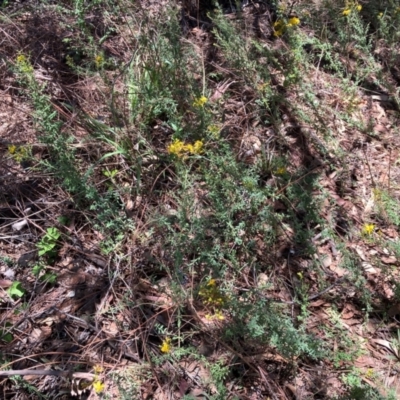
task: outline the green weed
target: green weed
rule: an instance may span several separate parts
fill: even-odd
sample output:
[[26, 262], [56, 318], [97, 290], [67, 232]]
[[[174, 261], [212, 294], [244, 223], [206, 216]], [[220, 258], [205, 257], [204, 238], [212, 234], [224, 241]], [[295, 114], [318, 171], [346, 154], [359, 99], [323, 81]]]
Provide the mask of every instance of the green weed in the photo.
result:
[[47, 256], [53, 258], [57, 254], [56, 247], [59, 242], [61, 236], [61, 232], [55, 227], [51, 227], [47, 229], [46, 233], [37, 244], [38, 252], [38, 256]]

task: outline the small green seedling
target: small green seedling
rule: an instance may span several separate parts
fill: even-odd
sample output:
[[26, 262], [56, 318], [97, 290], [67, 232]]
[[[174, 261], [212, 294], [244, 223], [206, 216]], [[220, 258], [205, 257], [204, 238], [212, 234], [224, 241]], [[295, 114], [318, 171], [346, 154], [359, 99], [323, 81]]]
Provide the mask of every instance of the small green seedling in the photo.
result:
[[63, 215], [62, 215], [57, 218], [57, 219], [60, 224], [64, 226], [68, 225], [69, 221], [69, 218], [67, 216]]
[[40, 280], [45, 283], [48, 284], [52, 285], [56, 283], [57, 279], [57, 275], [54, 273], [50, 272], [46, 272], [43, 276], [41, 276]]
[[109, 191], [112, 191], [115, 185], [115, 181], [114, 179], [117, 175], [119, 171], [117, 169], [109, 170], [108, 169], [103, 171], [103, 175], [110, 179], [111, 182], [106, 182], [107, 187]]
[[20, 298], [25, 294], [25, 290], [22, 286], [21, 282], [17, 281], [14, 281], [11, 286], [7, 289], [7, 292], [12, 299], [19, 298]]
[[56, 227], [52, 227], [47, 229], [47, 231], [45, 235], [40, 241], [40, 242], [36, 244], [39, 250], [38, 252], [39, 256], [50, 255], [54, 255], [55, 249], [57, 245], [58, 239], [60, 238], [61, 234], [59, 230]]
[[36, 263], [32, 269], [32, 272], [34, 276], [38, 277], [43, 269], [45, 268], [44, 264], [40, 263], [37, 264]]
[[116, 169], [112, 169], [114, 170], [109, 171], [111, 170], [105, 170], [103, 171], [103, 175], [107, 177], [112, 179], [113, 178], [118, 174], [118, 170]]
[[35, 277], [39, 277], [40, 281], [51, 285], [55, 283], [57, 279], [57, 275], [55, 273], [46, 271], [46, 265], [42, 262], [38, 262], [32, 269], [32, 273]]
[[10, 322], [6, 322], [5, 325], [5, 329], [0, 329], [0, 340], [6, 342], [4, 343], [9, 343], [13, 341], [13, 335], [6, 329], [12, 327], [12, 325]]

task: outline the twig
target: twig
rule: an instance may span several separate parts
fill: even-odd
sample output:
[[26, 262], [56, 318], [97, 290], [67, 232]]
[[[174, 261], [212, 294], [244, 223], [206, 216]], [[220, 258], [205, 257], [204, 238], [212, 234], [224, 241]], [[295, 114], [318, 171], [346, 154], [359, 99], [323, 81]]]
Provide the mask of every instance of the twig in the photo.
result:
[[46, 375], [50, 376], [67, 377], [84, 379], [93, 380], [96, 374], [91, 373], [87, 373], [79, 372], [71, 373], [71, 371], [66, 371], [45, 369], [39, 370], [24, 369], [22, 370], [14, 370], [0, 371], [0, 377], [4, 377], [18, 375], [23, 376], [30, 375], [41, 376]]
[[392, 153], [392, 149], [390, 146], [389, 151], [389, 157], [388, 174], [388, 192], [390, 195], [391, 183], [390, 177], [391, 173], [391, 159]]
[[[309, 302], [316, 299], [317, 298], [328, 292], [333, 288], [347, 278], [344, 276], [340, 278], [339, 278], [331, 285], [320, 292], [317, 293], [313, 295], [304, 300], [307, 302]], [[297, 301], [286, 301], [274, 300], [272, 301], [280, 302], [291, 305], [297, 303]], [[267, 300], [271, 300], [273, 299], [269, 299]]]
[[374, 177], [372, 173], [371, 167], [369, 162], [368, 159], [366, 152], [363, 146], [362, 145], [362, 150], [364, 154], [366, 163], [370, 174], [371, 180], [372, 185], [374, 189], [378, 187], [376, 185], [375, 182]]

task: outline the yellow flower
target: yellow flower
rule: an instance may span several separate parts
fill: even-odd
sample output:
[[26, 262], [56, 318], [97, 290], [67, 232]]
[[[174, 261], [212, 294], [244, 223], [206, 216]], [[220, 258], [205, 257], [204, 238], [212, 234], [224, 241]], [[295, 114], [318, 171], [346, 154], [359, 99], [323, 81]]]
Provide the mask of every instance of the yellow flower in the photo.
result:
[[363, 229], [362, 227], [361, 233], [365, 236], [370, 236], [374, 232], [375, 226], [374, 224], [364, 224]]
[[216, 314], [206, 314], [205, 316], [207, 320], [213, 320], [217, 319], [222, 321], [223, 319], [224, 321], [225, 317], [220, 310], [218, 310], [214, 313]]
[[9, 153], [15, 161], [20, 162], [28, 158], [30, 153], [28, 148], [26, 147], [20, 146], [22, 147], [18, 147], [14, 145], [9, 145], [8, 147], [8, 151]]
[[360, 4], [356, 5], [356, 9], [359, 13], [362, 9], [362, 5], [358, 5]]
[[170, 338], [166, 338], [162, 343], [162, 345], [160, 347], [161, 352], [164, 353], [169, 353], [171, 350], [171, 340]]
[[303, 280], [304, 277], [302, 272], [298, 272], [297, 274], [300, 280]]
[[262, 82], [258, 84], [257, 87], [258, 90], [262, 91], [268, 88], [269, 84], [268, 82]]
[[289, 19], [287, 26], [290, 27], [296, 26], [300, 24], [300, 19], [297, 17], [293, 17]]
[[215, 313], [215, 317], [220, 320], [224, 320], [225, 318], [221, 311], [219, 310]]
[[182, 141], [176, 139], [168, 146], [167, 150], [169, 154], [175, 155], [179, 157], [181, 157], [186, 153], [192, 154], [193, 155], [197, 154], [201, 154], [203, 150], [203, 143], [201, 140], [197, 141], [193, 144], [186, 144]]
[[378, 14], [378, 18], [382, 18], [383, 14], [383, 12], [381, 12]]
[[199, 293], [200, 297], [202, 297], [204, 304], [218, 309], [219, 308], [224, 305], [227, 299], [225, 295], [221, 292], [217, 285], [216, 279], [210, 279], [207, 284], [203, 285]]
[[218, 138], [221, 130], [219, 126], [217, 125], [209, 125], [207, 128], [207, 130], [213, 137]]
[[275, 172], [276, 175], [284, 175], [287, 171], [285, 167], [279, 167]]
[[343, 16], [347, 16], [351, 13], [351, 9], [347, 8], [344, 10], [343, 10], [342, 14]]
[[274, 36], [278, 37], [283, 35], [284, 31], [286, 27], [284, 21], [280, 19], [276, 21], [273, 26], [274, 32]]
[[276, 21], [273, 26], [275, 30], [281, 30], [285, 25], [284, 21], [281, 19], [280, 19]]
[[373, 378], [374, 376], [374, 372], [373, 368], [368, 368], [366, 372], [365, 371], [365, 376], [369, 379]]
[[19, 55], [18, 55], [16, 59], [17, 63], [22, 64], [26, 62], [27, 61], [26, 57], [22, 54], [21, 54]]
[[194, 150], [194, 146], [192, 144], [188, 144], [184, 146], [184, 149], [187, 153], [192, 154], [193, 154]]
[[103, 384], [100, 380], [95, 380], [93, 383], [93, 388], [95, 392], [95, 393], [99, 394], [103, 392], [105, 388], [104, 382]]
[[205, 96], [201, 96], [200, 98], [194, 100], [193, 105], [194, 107], [198, 107], [200, 108], [202, 107], [206, 104], [208, 100]]
[[16, 59], [16, 62], [21, 72], [28, 74], [29, 73], [33, 72], [33, 68], [26, 56], [22, 54], [19, 54]]
[[382, 191], [379, 189], [376, 188], [372, 190], [374, 196], [374, 200], [378, 201], [382, 200]]
[[193, 146], [192, 154], [198, 154], [202, 153], [203, 147], [203, 142], [201, 141], [196, 141], [194, 145]]
[[95, 374], [97, 375], [101, 373], [102, 371], [103, 373], [103, 368], [99, 365], [95, 365], [93, 368]]
[[97, 68], [99, 68], [103, 65], [104, 59], [105, 58], [101, 55], [97, 55], [95, 58], [95, 63]]
[[171, 154], [175, 155], [179, 157], [185, 152], [186, 148], [184, 142], [177, 139], [176, 139], [168, 146], [167, 150], [169, 154]]

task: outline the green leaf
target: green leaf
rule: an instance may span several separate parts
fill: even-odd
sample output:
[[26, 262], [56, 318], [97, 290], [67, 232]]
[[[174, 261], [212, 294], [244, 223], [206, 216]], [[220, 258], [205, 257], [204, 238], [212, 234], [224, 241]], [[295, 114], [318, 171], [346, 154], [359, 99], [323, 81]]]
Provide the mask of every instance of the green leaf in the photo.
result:
[[[13, 339], [13, 335], [9, 332], [8, 332], [4, 329], [0, 329], [0, 340], [5, 341], [3, 342], [10, 343]], [[9, 328], [13, 326], [12, 325], [10, 322], [6, 322], [5, 324], [5, 328]]]
[[69, 222], [69, 218], [66, 216], [62, 215], [57, 218], [59, 223], [64, 226], [68, 224]]
[[43, 282], [51, 284], [53, 284], [55, 283], [57, 279], [57, 275], [53, 273], [49, 272], [47, 272], [40, 278]]
[[34, 276], [38, 276], [44, 267], [44, 266], [40, 264], [37, 264], [32, 268], [32, 272]]
[[59, 230], [55, 227], [51, 227], [49, 228], [48, 228], [45, 235], [40, 241], [37, 245], [39, 252], [38, 251], [39, 256], [42, 256], [49, 252], [55, 248], [57, 244], [57, 240], [60, 238], [61, 234]]
[[3, 331], [0, 331], [0, 339], [7, 343], [8, 343], [12, 342], [13, 338], [13, 335], [10, 333], [5, 333], [4, 335]]
[[47, 232], [45, 237], [47, 237], [49, 241], [55, 241], [59, 239], [61, 234], [59, 230], [55, 227], [51, 227], [47, 229]]
[[21, 282], [17, 281], [14, 281], [9, 289], [7, 289], [7, 293], [9, 294], [11, 298], [18, 297], [16, 298], [21, 298], [25, 293], [25, 291], [22, 286]]
[[115, 177], [118, 173], [118, 170], [115, 169], [110, 171], [108, 170], [103, 171], [103, 175], [105, 175], [107, 177], [111, 178]]

